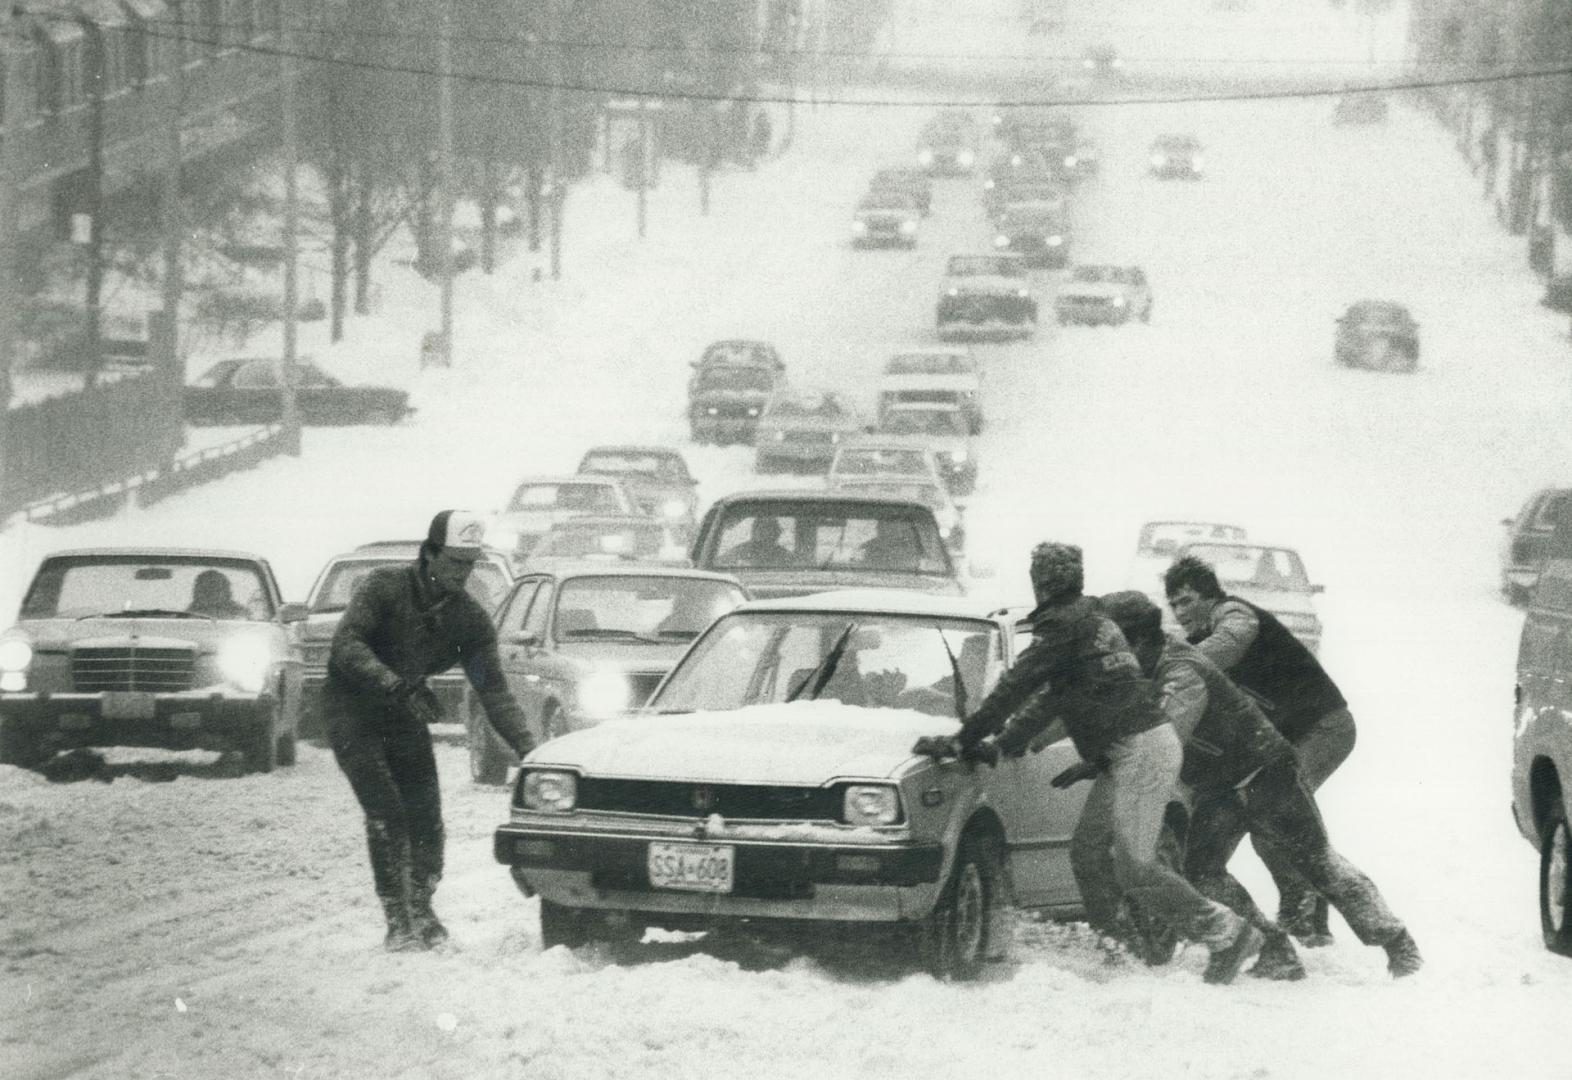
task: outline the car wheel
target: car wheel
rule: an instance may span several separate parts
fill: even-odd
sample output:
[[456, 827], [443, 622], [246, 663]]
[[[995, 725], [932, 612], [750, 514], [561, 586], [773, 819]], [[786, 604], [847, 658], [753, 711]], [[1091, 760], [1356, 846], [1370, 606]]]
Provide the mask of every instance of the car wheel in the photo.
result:
[[35, 735], [20, 719], [13, 717], [0, 717], [0, 764], [11, 765], [23, 768], [34, 768], [43, 762], [49, 755]]
[[1557, 793], [1557, 801], [1543, 827], [1539, 879], [1540, 912], [1543, 940], [1547, 949], [1559, 955], [1572, 956], [1572, 836]]
[[994, 944], [995, 908], [1003, 902], [1004, 874], [997, 844], [975, 833], [961, 838], [950, 878], [933, 910], [916, 929], [918, 957], [923, 967], [937, 978], [961, 981], [973, 980], [979, 976]]
[[252, 773], [270, 773], [277, 763], [279, 706], [275, 703], [265, 715], [253, 720], [239, 741], [246, 771]]
[[472, 699], [466, 721], [466, 740], [472, 781], [477, 784], [496, 786], [506, 781], [509, 762], [483, 714], [483, 708], [477, 699]]
[[590, 913], [582, 909], [559, 904], [541, 897], [540, 902], [540, 933], [542, 949], [548, 949], [560, 945], [571, 949], [586, 945], [592, 938], [589, 926]]

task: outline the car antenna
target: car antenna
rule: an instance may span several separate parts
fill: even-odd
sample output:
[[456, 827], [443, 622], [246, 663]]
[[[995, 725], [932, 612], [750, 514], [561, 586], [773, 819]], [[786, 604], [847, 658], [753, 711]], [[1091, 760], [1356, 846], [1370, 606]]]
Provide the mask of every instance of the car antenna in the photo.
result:
[[935, 628], [938, 632], [950, 663], [953, 680], [953, 692], [957, 719], [963, 722], [967, 719], [967, 692], [957, 657], [948, 642], [947, 635], [942, 627], [936, 621]]
[[816, 700], [833, 674], [844, 653], [851, 636], [857, 627], [856, 623], [849, 622], [819, 664], [784, 698], [787, 703], [797, 700], [805, 689], [811, 687], [810, 700]]

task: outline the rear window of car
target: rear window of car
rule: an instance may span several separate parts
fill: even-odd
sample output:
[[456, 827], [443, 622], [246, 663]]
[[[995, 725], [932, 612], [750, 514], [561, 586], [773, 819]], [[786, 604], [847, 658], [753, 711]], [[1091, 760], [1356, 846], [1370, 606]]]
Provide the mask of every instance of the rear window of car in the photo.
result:
[[632, 524], [617, 526], [564, 522], [553, 527], [531, 552], [531, 557], [575, 558], [605, 556], [621, 558], [657, 558], [667, 544], [667, 531], [655, 521], [645, 525]]
[[613, 488], [602, 484], [546, 483], [525, 483], [516, 490], [508, 508], [512, 510], [574, 510], [589, 513], [615, 513], [625, 509], [619, 501]]
[[826, 396], [817, 398], [783, 399], [772, 403], [768, 410], [771, 417], [784, 418], [833, 418], [841, 415], [841, 410], [833, 399]]
[[580, 471], [616, 474], [628, 474], [659, 477], [663, 479], [674, 478], [678, 472], [677, 463], [670, 456], [635, 452], [596, 452], [586, 455], [580, 465]]
[[946, 272], [948, 276], [956, 277], [977, 276], [1024, 276], [1024, 269], [1018, 260], [985, 256], [956, 256], [949, 259]]
[[919, 374], [928, 375], [951, 374], [971, 374], [975, 372], [975, 364], [970, 357], [959, 355], [921, 354], [902, 354], [891, 358], [887, 363], [885, 370], [887, 374]]
[[1241, 545], [1191, 544], [1184, 549], [1183, 554], [1195, 556], [1212, 566], [1225, 590], [1231, 585], [1259, 588], [1301, 591], [1310, 589], [1310, 584], [1298, 554], [1288, 549]]
[[918, 449], [869, 449], [844, 449], [835, 459], [831, 472], [848, 475], [901, 474], [925, 474], [928, 470], [925, 455]]

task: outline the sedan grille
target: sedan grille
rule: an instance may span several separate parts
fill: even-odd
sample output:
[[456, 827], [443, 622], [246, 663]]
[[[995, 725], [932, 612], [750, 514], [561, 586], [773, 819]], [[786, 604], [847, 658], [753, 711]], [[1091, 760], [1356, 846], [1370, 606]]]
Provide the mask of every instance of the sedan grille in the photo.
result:
[[578, 805], [582, 809], [681, 817], [706, 817], [714, 813], [728, 819], [836, 821], [841, 813], [842, 795], [838, 789], [736, 784], [698, 784], [683, 782], [609, 779], [585, 777], [578, 784]]
[[194, 683], [195, 652], [188, 648], [144, 648], [129, 645], [108, 647], [85, 647], [74, 650], [71, 659], [73, 685], [76, 692], [91, 693], [113, 691], [176, 692], [190, 689]]
[[785, 441], [789, 442], [815, 444], [828, 443], [833, 441], [832, 433], [821, 431], [785, 431]]

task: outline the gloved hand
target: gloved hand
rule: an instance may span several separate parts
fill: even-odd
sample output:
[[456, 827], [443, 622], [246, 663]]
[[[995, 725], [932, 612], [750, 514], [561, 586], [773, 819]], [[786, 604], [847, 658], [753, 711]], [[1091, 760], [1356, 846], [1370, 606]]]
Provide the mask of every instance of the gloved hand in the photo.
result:
[[1050, 785], [1057, 789], [1067, 789], [1084, 780], [1094, 779], [1101, 770], [1100, 763], [1082, 761], [1065, 769], [1052, 778]]
[[923, 736], [918, 739], [911, 749], [911, 753], [938, 759], [950, 757], [961, 758], [961, 749], [958, 739], [954, 736]]
[[963, 760], [987, 765], [991, 768], [997, 767], [1001, 759], [1003, 748], [995, 739], [989, 737], [980, 740], [963, 751], [961, 755]]
[[425, 725], [441, 722], [445, 719], [445, 714], [434, 692], [422, 682], [411, 683], [401, 679], [389, 692], [389, 702], [394, 709], [413, 721]]

